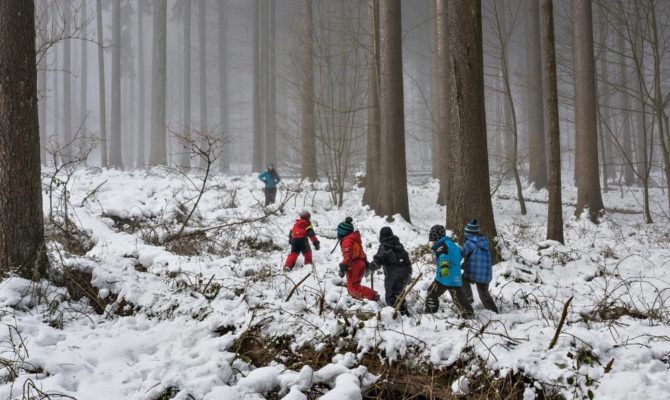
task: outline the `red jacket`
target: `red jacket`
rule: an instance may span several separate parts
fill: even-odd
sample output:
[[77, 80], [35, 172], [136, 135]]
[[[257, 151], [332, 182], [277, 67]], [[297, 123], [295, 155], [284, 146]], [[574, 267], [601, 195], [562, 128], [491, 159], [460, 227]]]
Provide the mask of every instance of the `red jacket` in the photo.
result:
[[316, 242], [318, 240], [311, 224], [310, 220], [301, 219], [297, 219], [289, 233], [289, 239], [299, 239], [309, 237], [312, 242]]
[[359, 231], [356, 231], [351, 233], [344, 237], [341, 241], [341, 248], [343, 256], [343, 259], [342, 263], [350, 266], [354, 263], [358, 261], [365, 262], [366, 258], [366, 255], [363, 249], [362, 244], [361, 237]]

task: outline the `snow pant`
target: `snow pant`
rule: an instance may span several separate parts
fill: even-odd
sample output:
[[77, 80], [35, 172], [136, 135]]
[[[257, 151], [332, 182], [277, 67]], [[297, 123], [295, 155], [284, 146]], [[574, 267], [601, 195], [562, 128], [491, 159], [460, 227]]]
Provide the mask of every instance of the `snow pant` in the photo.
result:
[[264, 188], [265, 198], [265, 206], [267, 206], [270, 204], [274, 204], [275, 202], [277, 191], [277, 187], [272, 187], [274, 188]]
[[292, 238], [291, 243], [291, 251], [288, 256], [285, 263], [285, 267], [292, 269], [294, 267], [298, 257], [301, 253], [303, 255], [305, 264], [312, 264], [312, 253], [307, 236], [301, 238]]
[[478, 283], [470, 281], [467, 279], [463, 278], [463, 289], [467, 297], [470, 304], [474, 303], [474, 299], [471, 284], [475, 284], [477, 288], [479, 298], [485, 308], [496, 313], [499, 312], [495, 303], [489, 291], [489, 283]]
[[427, 313], [434, 313], [438, 311], [439, 307], [439, 297], [449, 290], [449, 292], [460, 316], [466, 318], [470, 318], [474, 317], [474, 311], [462, 287], [451, 287], [443, 285], [435, 280], [428, 288], [425, 311]]
[[346, 275], [346, 285], [349, 295], [357, 299], [364, 299], [375, 300], [378, 295], [372, 288], [360, 285], [365, 272], [365, 262], [361, 259], [357, 259], [351, 263], [348, 267]]
[[[385, 298], [387, 306], [395, 307], [396, 303], [401, 295], [409, 280], [411, 273], [410, 269], [398, 266], [393, 266], [395, 267], [384, 268], [385, 278], [384, 284], [385, 288]], [[407, 313], [407, 307], [404, 299], [399, 309], [403, 314]]]

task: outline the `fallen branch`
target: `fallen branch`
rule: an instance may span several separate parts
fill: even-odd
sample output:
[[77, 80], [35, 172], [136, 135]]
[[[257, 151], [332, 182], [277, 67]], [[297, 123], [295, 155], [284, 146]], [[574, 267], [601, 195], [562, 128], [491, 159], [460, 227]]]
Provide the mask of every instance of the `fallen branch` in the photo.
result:
[[419, 280], [422, 277], [423, 273], [420, 273], [413, 281], [409, 287], [405, 289], [405, 290], [400, 297], [396, 300], [396, 304], [394, 306], [394, 312], [392, 316], [393, 320], [397, 319], [399, 309], [404, 302], [405, 299], [407, 295], [413, 288]]
[[311, 272], [310, 272], [297, 283], [294, 286], [289, 293], [285, 301], [288, 302], [294, 293], [297, 289], [311, 274]]
[[549, 347], [550, 351], [555, 345], [561, 332], [563, 326], [567, 316], [568, 310], [570, 304], [574, 297], [570, 297], [566, 302], [563, 307], [562, 313], [559, 322], [558, 326], [557, 326], [555, 334], [550, 343]]

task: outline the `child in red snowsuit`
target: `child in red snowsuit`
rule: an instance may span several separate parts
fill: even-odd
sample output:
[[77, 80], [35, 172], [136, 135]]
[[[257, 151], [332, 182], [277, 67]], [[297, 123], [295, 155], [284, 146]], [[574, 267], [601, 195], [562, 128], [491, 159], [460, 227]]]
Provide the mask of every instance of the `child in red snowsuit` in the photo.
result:
[[299, 219], [295, 221], [294, 225], [289, 233], [289, 243], [291, 246], [291, 251], [286, 260], [284, 270], [289, 271], [293, 269], [298, 257], [302, 252], [305, 265], [312, 264], [312, 255], [310, 245], [308, 239], [312, 241], [316, 250], [320, 250], [320, 243], [314, 231], [310, 221], [311, 217], [310, 213], [304, 210], [300, 215]]
[[351, 218], [347, 217], [344, 222], [339, 224], [337, 230], [337, 236], [340, 241], [343, 259], [340, 265], [341, 276], [344, 271], [346, 271], [346, 284], [349, 295], [357, 299], [367, 299], [375, 301], [379, 299], [379, 294], [372, 289], [361, 285], [361, 280], [365, 273], [367, 263], [367, 259], [363, 249], [359, 231], [354, 231]]

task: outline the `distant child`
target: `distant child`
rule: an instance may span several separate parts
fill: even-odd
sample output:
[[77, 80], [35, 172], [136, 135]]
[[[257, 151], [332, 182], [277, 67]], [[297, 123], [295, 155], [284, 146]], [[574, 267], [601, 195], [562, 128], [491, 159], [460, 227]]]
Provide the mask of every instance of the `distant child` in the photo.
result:
[[464, 230], [465, 241], [462, 250], [462, 256], [464, 260], [463, 267], [463, 287], [470, 303], [474, 302], [471, 284], [476, 284], [479, 297], [485, 308], [498, 314], [498, 310], [489, 292], [489, 284], [492, 279], [492, 259], [488, 239], [481, 235], [477, 219], [472, 219], [466, 226]]
[[439, 307], [439, 297], [447, 291], [449, 291], [461, 317], [470, 318], [474, 317], [474, 312], [470, 303], [462, 287], [461, 264], [461, 250], [446, 234], [445, 226], [436, 225], [430, 228], [429, 239], [437, 267], [435, 280], [428, 288], [425, 311], [428, 313], [434, 313], [438, 311]]
[[361, 285], [361, 281], [365, 273], [367, 261], [366, 253], [363, 250], [361, 238], [359, 232], [354, 230], [351, 217], [347, 217], [344, 222], [340, 223], [337, 228], [337, 237], [340, 243], [343, 259], [340, 265], [340, 277], [346, 276], [346, 284], [349, 295], [357, 299], [367, 299], [375, 301], [379, 299], [379, 294], [370, 288]]
[[293, 269], [298, 257], [302, 252], [305, 265], [312, 264], [312, 254], [309, 242], [311, 240], [317, 252], [320, 248], [320, 243], [315, 233], [311, 224], [311, 215], [307, 210], [300, 213], [300, 218], [296, 220], [292, 228], [289, 233], [289, 243], [291, 246], [291, 251], [287, 258], [284, 268], [285, 271], [289, 271]]
[[[387, 306], [394, 307], [410, 278], [412, 270], [410, 258], [406, 250], [390, 227], [383, 227], [380, 231], [379, 237], [380, 245], [376, 254], [373, 258], [372, 269], [374, 270], [376, 266], [382, 266], [385, 274], [385, 298]], [[403, 301], [399, 308], [402, 314], [407, 314], [407, 307], [403, 299]]]
[[264, 183], [265, 205], [274, 204], [276, 196], [277, 190], [277, 186], [281, 179], [274, 166], [271, 162], [263, 173], [259, 174], [258, 179]]

